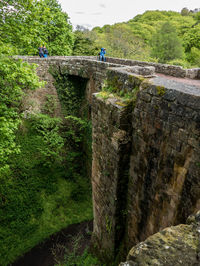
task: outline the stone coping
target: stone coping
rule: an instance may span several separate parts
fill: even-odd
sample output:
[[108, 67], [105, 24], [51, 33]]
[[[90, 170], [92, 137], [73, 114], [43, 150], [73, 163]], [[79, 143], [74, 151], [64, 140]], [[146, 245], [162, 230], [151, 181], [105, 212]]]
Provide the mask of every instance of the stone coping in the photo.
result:
[[110, 57], [106, 57], [106, 62], [102, 62], [98, 61], [98, 57], [96, 56], [52, 56], [45, 59], [44, 58], [40, 58], [37, 56], [16, 56], [17, 58], [26, 59], [34, 59], [51, 61], [58, 60], [86, 60], [99, 62], [101, 64], [105, 64], [107, 65], [109, 63], [122, 66], [132, 66], [149, 67], [153, 67], [155, 68], [155, 72], [176, 77], [179, 77], [193, 79], [200, 79], [200, 68], [186, 69], [180, 66], [164, 64], [151, 62], [147, 62], [135, 60], [116, 58]]
[[[121, 81], [124, 85], [128, 86], [129, 81], [131, 76], [133, 76], [141, 82], [143, 77], [145, 78], [144, 83], [149, 83], [149, 86], [153, 85], [155, 86], [164, 88], [168, 90], [172, 90], [196, 97], [199, 99], [200, 95], [200, 81], [197, 80], [194, 82], [199, 83], [198, 86], [193, 85], [194, 81], [191, 79], [189, 84], [186, 83], [187, 80], [183, 78], [172, 78], [178, 81], [173, 80], [169, 75], [162, 76], [164, 77], [157, 76], [155, 70], [156, 68], [153, 66], [122, 65], [114, 63], [116, 61], [108, 62], [102, 62], [95, 60], [96, 57], [80, 56], [58, 56], [50, 57], [46, 59], [35, 56], [16, 56], [16, 58], [20, 58], [27, 61], [37, 63], [45, 62], [43, 63], [48, 64], [55, 64], [60, 62], [62, 66], [70, 67], [72, 64], [72, 73], [76, 75], [81, 75], [84, 77], [86, 77], [90, 71], [97, 73], [93, 76], [100, 82], [106, 77], [106, 73], [113, 72], [119, 77]], [[122, 61], [131, 61], [126, 59]], [[84, 69], [84, 71], [81, 70]]]

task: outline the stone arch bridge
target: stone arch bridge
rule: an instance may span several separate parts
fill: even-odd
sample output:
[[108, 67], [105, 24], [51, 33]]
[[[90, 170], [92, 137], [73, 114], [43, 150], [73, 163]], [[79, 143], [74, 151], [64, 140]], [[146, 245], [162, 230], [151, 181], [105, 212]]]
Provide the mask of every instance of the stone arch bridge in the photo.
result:
[[[38, 64], [38, 75], [48, 82], [42, 93], [51, 91], [56, 94], [52, 77], [48, 70], [50, 65], [58, 69], [62, 74], [78, 76], [88, 79], [86, 96], [92, 107], [93, 140], [92, 177], [94, 218], [93, 245], [98, 251], [102, 257], [106, 257], [110, 260], [126, 247], [126, 251], [134, 245], [151, 235], [168, 226], [183, 223], [190, 214], [200, 209], [200, 69], [184, 69], [178, 66], [173, 66], [112, 58], [107, 58], [107, 62], [98, 62], [95, 57], [51, 57], [47, 59], [42, 59], [34, 57], [19, 57], [29, 62]], [[99, 93], [105, 80], [114, 86], [117, 91], [130, 92], [137, 88], [138, 92], [133, 101], [125, 105], [120, 96], [108, 95], [108, 97], [100, 97]]]

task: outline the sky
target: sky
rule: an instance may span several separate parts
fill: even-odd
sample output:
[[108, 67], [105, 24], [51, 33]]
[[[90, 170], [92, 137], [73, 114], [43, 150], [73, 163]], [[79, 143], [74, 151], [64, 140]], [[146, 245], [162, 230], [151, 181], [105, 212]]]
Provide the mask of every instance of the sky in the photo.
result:
[[187, 7], [190, 11], [196, 8], [200, 8], [200, 0], [136, 0], [74, 0], [57, 0], [61, 5], [63, 11], [67, 13], [69, 17], [74, 29], [76, 28], [76, 25], [80, 25], [90, 29], [97, 26], [101, 27], [106, 24], [114, 24], [118, 22], [125, 22], [131, 19], [135, 16], [143, 13], [148, 10], [170, 10], [180, 12], [182, 8]]

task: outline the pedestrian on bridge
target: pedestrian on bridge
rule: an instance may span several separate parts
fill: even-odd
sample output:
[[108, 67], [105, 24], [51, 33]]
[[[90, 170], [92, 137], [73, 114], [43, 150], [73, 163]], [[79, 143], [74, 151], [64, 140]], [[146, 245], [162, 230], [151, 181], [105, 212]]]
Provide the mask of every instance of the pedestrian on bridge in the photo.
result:
[[48, 51], [46, 47], [47, 46], [43, 46], [43, 50], [44, 58], [47, 58], [48, 56]]
[[104, 61], [105, 63], [106, 59], [105, 56], [106, 52], [106, 49], [105, 48], [101, 48], [101, 50], [99, 54], [99, 59], [100, 61]]
[[44, 57], [43, 46], [41, 44], [40, 47], [38, 49], [40, 58]]

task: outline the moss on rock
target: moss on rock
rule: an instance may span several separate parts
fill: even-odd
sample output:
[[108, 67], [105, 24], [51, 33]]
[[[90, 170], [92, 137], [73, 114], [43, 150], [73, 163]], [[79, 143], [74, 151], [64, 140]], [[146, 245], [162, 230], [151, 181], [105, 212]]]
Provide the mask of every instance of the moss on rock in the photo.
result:
[[182, 265], [186, 266], [193, 265], [200, 265], [200, 262], [198, 257], [200, 240], [200, 211], [196, 215], [189, 218], [188, 221], [191, 224], [182, 224], [175, 226], [169, 227], [147, 238], [145, 241], [138, 244], [131, 249], [127, 257], [128, 262], [122, 263], [121, 262], [120, 266], [126, 265], [129, 263], [128, 265], [140, 266], [153, 265], [164, 265], [168, 266], [171, 265], [175, 266]]

